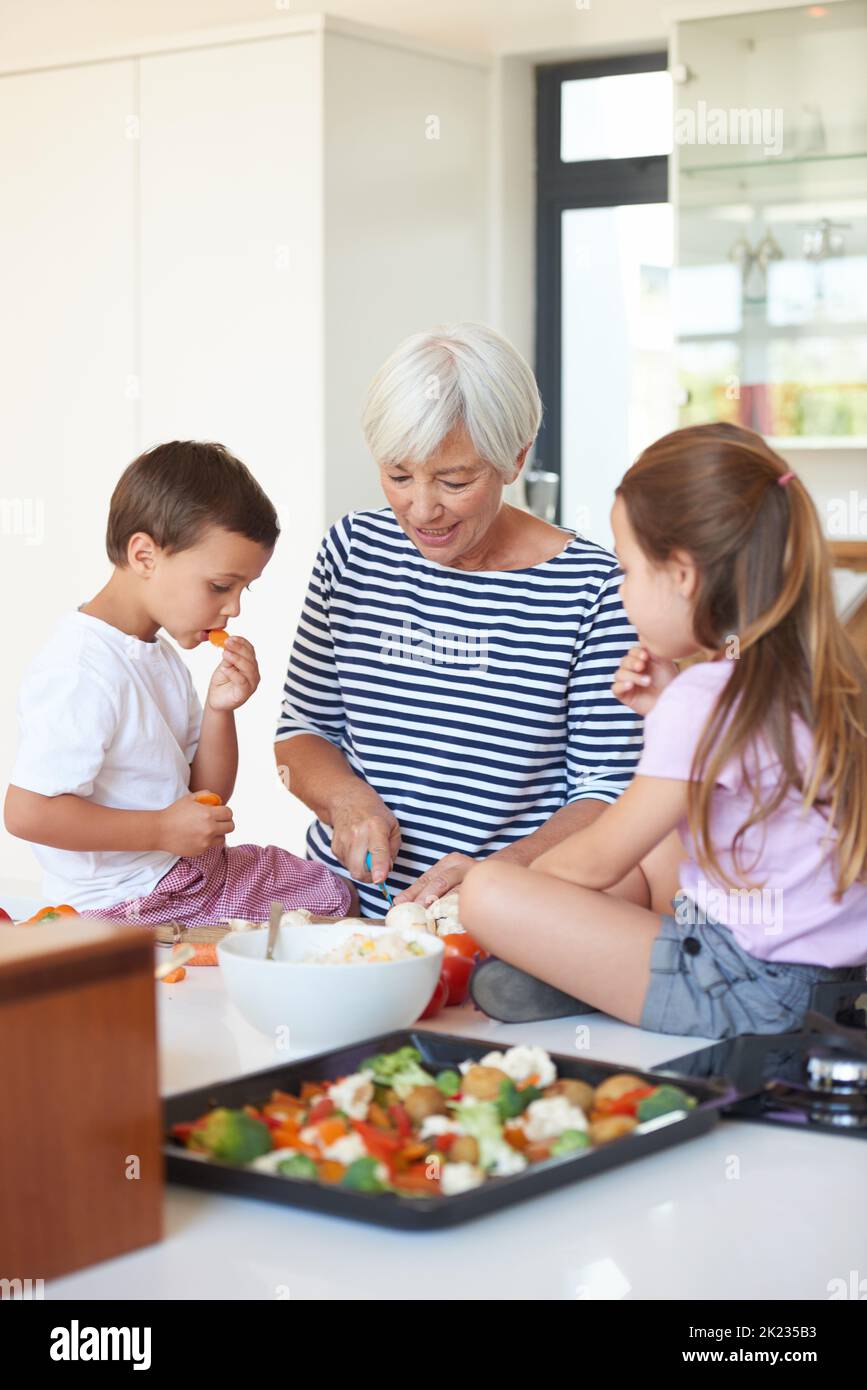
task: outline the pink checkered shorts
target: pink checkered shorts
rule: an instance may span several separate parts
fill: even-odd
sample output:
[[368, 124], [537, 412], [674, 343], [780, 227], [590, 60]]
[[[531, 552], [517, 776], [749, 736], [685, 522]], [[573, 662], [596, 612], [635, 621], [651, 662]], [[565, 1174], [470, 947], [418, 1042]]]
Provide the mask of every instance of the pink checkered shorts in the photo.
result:
[[320, 916], [346, 916], [350, 906], [350, 889], [347, 881], [318, 862], [303, 860], [279, 847], [246, 844], [227, 847], [216, 846], [197, 857], [181, 857], [147, 896], [122, 902], [108, 908], [83, 910], [80, 915], [99, 917], [147, 926], [175, 920], [187, 927], [221, 922], [234, 916], [262, 922], [268, 919], [272, 901], [280, 901], [286, 909], [305, 908]]

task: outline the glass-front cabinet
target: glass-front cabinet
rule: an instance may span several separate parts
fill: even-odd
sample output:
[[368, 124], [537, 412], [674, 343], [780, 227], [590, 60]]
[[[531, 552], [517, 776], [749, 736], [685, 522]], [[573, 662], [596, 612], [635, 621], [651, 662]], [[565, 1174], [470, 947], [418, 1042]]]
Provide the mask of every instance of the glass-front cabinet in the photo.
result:
[[678, 23], [672, 62], [674, 113], [673, 183], [676, 245], [673, 310], [677, 342], [678, 404], [680, 424], [727, 418], [755, 429], [783, 448], [864, 448], [867, 444], [867, 0], [839, 0], [833, 3], [692, 20]]

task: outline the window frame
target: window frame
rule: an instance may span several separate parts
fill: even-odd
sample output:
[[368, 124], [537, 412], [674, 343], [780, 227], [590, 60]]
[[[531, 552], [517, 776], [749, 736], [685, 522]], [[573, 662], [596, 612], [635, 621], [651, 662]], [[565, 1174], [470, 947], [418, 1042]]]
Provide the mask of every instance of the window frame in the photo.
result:
[[[543, 469], [562, 474], [562, 213], [569, 210], [669, 201], [669, 155], [661, 155], [565, 162], [560, 158], [562, 87], [566, 81], [667, 70], [669, 58], [666, 50], [542, 65], [536, 67], [536, 151], [537, 157], [535, 370], [544, 406], [544, 417], [534, 453]], [[562, 485], [558, 490], [557, 523], [561, 523]]]

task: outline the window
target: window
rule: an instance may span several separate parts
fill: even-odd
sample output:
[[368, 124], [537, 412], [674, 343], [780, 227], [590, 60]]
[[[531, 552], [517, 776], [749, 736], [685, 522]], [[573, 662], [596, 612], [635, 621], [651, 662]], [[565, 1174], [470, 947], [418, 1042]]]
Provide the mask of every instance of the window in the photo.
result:
[[667, 192], [668, 158], [672, 143], [671, 88], [663, 52], [613, 60], [541, 67], [537, 71], [538, 206], [537, 217], [537, 372], [545, 406], [545, 419], [533, 466], [561, 475], [559, 521], [604, 544], [610, 544], [609, 513], [613, 489], [638, 450], [677, 423], [670, 285], [673, 241], [672, 218]]

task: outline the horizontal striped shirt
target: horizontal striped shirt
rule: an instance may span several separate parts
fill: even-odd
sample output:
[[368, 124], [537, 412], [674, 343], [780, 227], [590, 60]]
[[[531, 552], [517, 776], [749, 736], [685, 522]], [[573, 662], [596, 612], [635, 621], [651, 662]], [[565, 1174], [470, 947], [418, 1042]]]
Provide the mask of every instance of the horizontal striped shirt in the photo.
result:
[[[291, 656], [276, 737], [279, 742], [307, 733], [322, 736], [341, 750], [355, 773], [375, 789], [400, 823], [402, 844], [387, 883], [397, 892], [448, 853], [457, 851], [480, 859], [538, 830], [558, 809], [584, 798], [613, 803], [632, 777], [641, 751], [641, 720], [611, 694], [611, 684], [624, 652], [637, 640], [619, 600], [620, 575], [615, 558], [601, 546], [574, 534], [559, 555], [524, 570], [465, 572], [422, 557], [388, 508], [352, 512], [332, 527], [319, 549]], [[316, 819], [307, 835], [308, 855], [346, 875], [330, 850], [331, 829]], [[378, 888], [357, 884], [364, 914], [382, 916], [383, 898]]]

